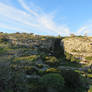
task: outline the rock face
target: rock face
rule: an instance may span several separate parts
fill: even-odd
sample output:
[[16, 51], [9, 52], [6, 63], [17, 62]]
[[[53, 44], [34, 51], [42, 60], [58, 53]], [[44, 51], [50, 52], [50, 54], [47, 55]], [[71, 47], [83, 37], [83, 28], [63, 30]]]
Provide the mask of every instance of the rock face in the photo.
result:
[[67, 38], [63, 39], [65, 50], [69, 52], [85, 52], [92, 53], [92, 44], [91, 46], [92, 42], [92, 39], [88, 38], [80, 38], [76, 37], [78, 38]]
[[81, 59], [85, 61], [85, 57], [91, 57], [92, 55], [92, 37], [67, 37], [62, 40], [64, 46], [64, 50], [69, 53], [75, 56], [80, 58]]
[[[39, 48], [46, 48], [46, 49], [54, 51], [54, 53], [58, 54], [59, 56], [59, 50], [61, 50], [62, 47], [62, 51], [65, 50], [63, 51], [67, 52], [80, 59], [83, 61], [87, 61], [86, 60], [85, 58], [87, 57], [91, 57], [92, 55], [92, 37], [65, 37], [65, 38], [61, 40], [62, 39], [53, 38], [55, 39], [51, 38], [49, 39], [48, 37], [42, 38], [40, 36], [36, 36], [33, 38], [28, 38], [30, 39], [26, 38], [21, 38], [23, 37], [19, 38], [14, 37], [16, 38], [14, 38], [10, 37], [10, 43], [14, 45], [24, 46], [29, 47], [36, 48], [34, 49]], [[59, 47], [61, 46], [61, 48]], [[58, 52], [56, 52], [57, 50]]]
[[34, 48], [39, 48], [37, 47], [46, 48], [51, 48], [54, 44], [55, 40], [51, 39], [36, 39], [38, 38], [34, 39], [33, 38], [31, 39], [27, 39], [23, 38], [25, 39], [22, 39], [18, 38], [20, 39], [12, 38], [10, 39], [10, 43], [14, 45], [27, 46], [29, 47], [30, 46]]
[[[21, 50], [24, 48], [29, 48], [29, 52], [25, 52], [24, 54], [38, 54], [37, 51], [40, 47], [42, 51], [43, 50], [46, 51], [51, 52], [48, 54], [53, 55], [57, 57], [64, 56], [63, 53], [64, 55], [64, 51], [69, 53], [70, 54], [71, 54], [76, 57], [82, 60], [82, 61], [86, 61], [86, 59], [84, 58], [88, 57], [92, 57], [92, 37], [80, 37], [76, 36], [72, 37], [63, 37], [65, 38], [60, 37], [56, 38], [58, 37], [43, 36], [39, 35], [28, 34], [22, 33], [21, 34], [17, 33], [18, 34], [7, 34], [7, 37], [5, 34], [1, 34], [1, 37], [0, 39], [1, 39], [1, 42], [5, 42], [9, 44], [5, 45], [7, 44], [2, 45], [4, 44], [0, 45], [3, 47], [1, 48], [6, 47], [12, 48], [15, 49], [14, 48], [18, 49], [18, 51], [16, 50], [15, 52], [14, 51], [12, 50], [8, 52], [11, 52], [10, 54], [14, 54], [12, 52], [17, 53], [16, 52], [19, 52], [19, 47], [20, 48], [20, 52], [23, 52]], [[22, 55], [20, 53], [18, 54]], [[2, 40], [1, 38], [3, 38]]]

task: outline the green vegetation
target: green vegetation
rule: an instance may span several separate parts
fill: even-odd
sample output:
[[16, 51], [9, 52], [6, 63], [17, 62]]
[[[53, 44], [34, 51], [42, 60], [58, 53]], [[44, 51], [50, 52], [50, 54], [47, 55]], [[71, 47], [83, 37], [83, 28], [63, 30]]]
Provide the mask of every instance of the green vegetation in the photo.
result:
[[56, 92], [61, 92], [61, 91], [65, 92], [69, 91], [67, 92], [81, 92], [81, 91], [85, 92], [86, 90], [87, 85], [88, 85], [86, 81], [86, 78], [84, 81], [84, 77], [83, 77], [78, 73], [71, 70], [64, 70], [54, 73], [56, 72], [51, 71], [47, 73], [48, 72], [44, 73], [40, 74], [42, 75], [37, 75], [37, 73], [36, 73], [33, 75], [26, 75], [26, 73], [21, 70], [16, 71], [11, 68], [9, 66], [7, 67], [3, 67], [3, 72], [2, 69], [1, 71], [2, 67], [0, 67], [0, 91], [3, 92], [31, 92], [29, 91], [34, 92], [44, 92], [42, 91], [49, 92], [51, 90], [56, 90]]
[[53, 73], [60, 72], [58, 69], [54, 68], [49, 68], [45, 71], [48, 73], [49, 72], [50, 73], [52, 73], [55, 72]]
[[87, 60], [92, 60], [92, 56], [88, 57], [84, 58]]
[[71, 54], [70, 54], [66, 52], [65, 53], [66, 58], [68, 61], [75, 62], [80, 62], [80, 59], [77, 58]]
[[32, 62], [36, 61], [39, 57], [39, 55], [31, 55], [33, 56], [28, 56], [15, 58], [14, 62], [15, 60], [15, 62], [18, 61], [25, 61]]
[[89, 74], [87, 75], [89, 79], [90, 77], [92, 80], [92, 74]]
[[45, 62], [48, 64], [52, 65], [56, 65], [60, 62], [59, 61], [56, 57], [52, 56], [49, 56], [45, 57]]
[[91, 84], [89, 91], [90, 92], [92, 92], [92, 86]]
[[4, 48], [0, 48], [0, 55], [4, 54], [6, 51]]
[[51, 74], [47, 74], [43, 76], [40, 80], [41, 84], [45, 87], [49, 88], [53, 88], [53, 90], [56, 89], [58, 91], [62, 91], [62, 90], [64, 86], [64, 79], [60, 74], [50, 73]]
[[[17, 33], [10, 34], [6, 33], [0, 33], [0, 92], [86, 92], [89, 90], [88, 88], [90, 84], [90, 80], [92, 79], [92, 72], [91, 68], [90, 68], [86, 70], [81, 70], [80, 60], [73, 55], [64, 51], [63, 43], [61, 40], [66, 38], [59, 35], [57, 37], [51, 36], [46, 36], [34, 35], [33, 33], [29, 34], [25, 33], [21, 33], [17, 32]], [[90, 91], [92, 90], [90, 87]], [[76, 50], [73, 51], [76, 52]], [[77, 36], [72, 36], [75, 37]]]
[[[85, 92], [86, 88], [88, 84], [87, 85], [85, 81], [87, 80], [85, 79], [77, 72], [75, 72], [71, 70], [62, 70], [61, 73], [64, 78], [65, 82], [65, 86], [66, 84], [64, 91], [65, 92], [67, 92], [68, 89], [68, 92]], [[68, 75], [67, 76], [67, 74], [68, 74]]]

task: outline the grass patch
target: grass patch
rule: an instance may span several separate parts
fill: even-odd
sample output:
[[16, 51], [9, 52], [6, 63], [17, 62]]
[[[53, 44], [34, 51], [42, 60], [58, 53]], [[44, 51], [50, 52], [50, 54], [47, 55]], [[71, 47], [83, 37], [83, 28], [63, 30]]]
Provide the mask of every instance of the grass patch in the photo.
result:
[[92, 56], [90, 56], [88, 57], [84, 58], [87, 60], [92, 60]]
[[36, 61], [39, 57], [39, 55], [31, 55], [31, 56], [19, 57], [14, 59], [14, 61], [28, 61], [31, 62], [29, 61], [33, 62]]
[[87, 92], [92, 92], [92, 86], [91, 84], [89, 91]]

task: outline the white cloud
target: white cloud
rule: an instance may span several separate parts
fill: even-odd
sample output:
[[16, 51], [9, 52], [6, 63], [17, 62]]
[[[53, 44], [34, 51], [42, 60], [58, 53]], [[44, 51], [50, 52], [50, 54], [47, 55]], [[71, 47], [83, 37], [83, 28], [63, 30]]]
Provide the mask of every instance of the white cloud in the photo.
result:
[[86, 34], [90, 35], [92, 32], [92, 24], [87, 24], [83, 26], [77, 31], [78, 36], [79, 35], [81, 34], [82, 35]]
[[38, 16], [38, 14], [34, 11], [29, 8], [25, 3], [23, 0], [18, 0], [25, 10], [26, 10], [32, 14], [36, 16]]
[[34, 30], [38, 32], [46, 33], [46, 32], [51, 35], [51, 33], [54, 33], [56, 35], [60, 34], [63, 35], [69, 35], [70, 33], [69, 28], [66, 26], [58, 24], [55, 22], [54, 21], [54, 15], [47, 14], [43, 12], [40, 11], [43, 11], [39, 8], [33, 5], [34, 6], [30, 6], [33, 8], [28, 7], [23, 0], [18, 0], [20, 4], [25, 10], [21, 10], [11, 6], [9, 6], [3, 3], [0, 3], [0, 20], [3, 20], [1, 21], [0, 22], [0, 28], [4, 28], [12, 30], [21, 31], [23, 30], [24, 33], [24, 31], [27, 32], [33, 32], [34, 34]]
[[35, 21], [31, 18], [34, 18], [32, 16], [23, 11], [17, 9], [13, 7], [8, 6], [1, 3], [0, 4], [0, 14], [4, 20], [3, 16], [4, 17], [5, 17], [10, 20], [7, 21], [12, 20], [13, 20], [13, 22], [21, 23], [27, 25], [36, 27], [34, 26], [38, 26], [35, 24], [34, 23], [34, 22], [31, 23], [30, 21]]
[[[18, 27], [10, 26], [5, 24], [1, 24], [0, 22], [0, 28], [8, 29], [9, 30], [13, 30], [17, 32], [17, 31], [21, 32], [25, 32], [25, 30], [21, 28], [16, 28]], [[27, 32], [29, 32], [28, 30]]]

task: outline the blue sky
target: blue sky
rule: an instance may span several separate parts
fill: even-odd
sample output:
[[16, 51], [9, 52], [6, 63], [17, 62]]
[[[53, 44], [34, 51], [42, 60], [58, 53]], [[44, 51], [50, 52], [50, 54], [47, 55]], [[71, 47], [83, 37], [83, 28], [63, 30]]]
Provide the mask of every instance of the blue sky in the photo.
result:
[[90, 37], [92, 34], [92, 0], [0, 0], [0, 31], [3, 32], [13, 33], [16, 32], [25, 32], [38, 34], [45, 35], [55, 35], [55, 36], [59, 35], [59, 34], [64, 36], [69, 35], [72, 33], [76, 34], [77, 35], [81, 35], [88, 34]]

